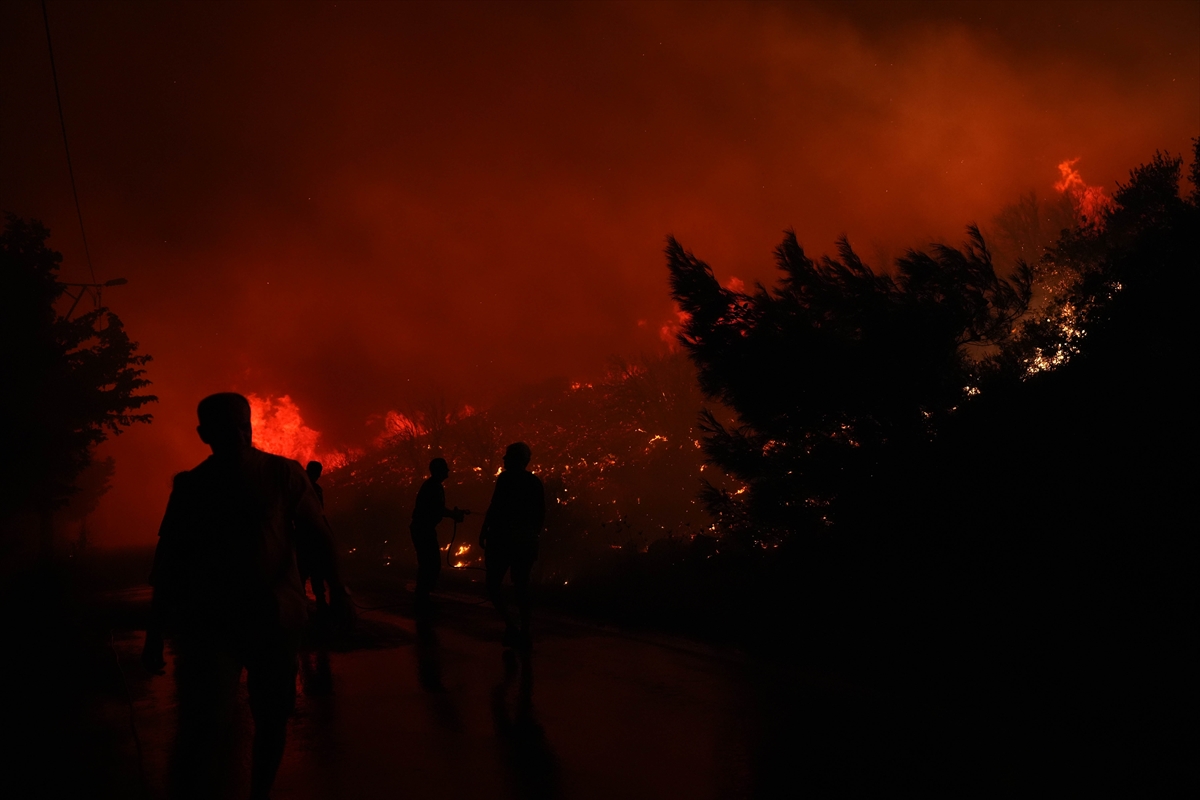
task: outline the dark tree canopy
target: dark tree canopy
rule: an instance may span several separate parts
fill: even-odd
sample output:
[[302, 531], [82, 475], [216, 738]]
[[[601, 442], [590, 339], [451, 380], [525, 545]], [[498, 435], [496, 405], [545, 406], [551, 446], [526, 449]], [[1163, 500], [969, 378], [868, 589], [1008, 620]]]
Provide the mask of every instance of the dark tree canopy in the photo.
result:
[[[1184, 198], [1179, 191], [1182, 159], [1158, 154], [1120, 186], [1104, 219], [1065, 230], [1032, 267], [1019, 260], [1010, 279], [999, 278], [981, 234], [973, 225], [963, 248], [934, 245], [929, 252], [910, 251], [896, 262], [894, 276], [872, 272], [842, 239], [838, 258], [808, 259], [791, 231], [775, 252], [782, 279], [776, 287], [743, 293], [720, 287], [709, 267], [670, 238], [666, 251], [674, 299], [689, 317], [679, 337], [697, 365], [702, 390], [734, 412], [741, 427], [721, 426], [711, 413], [704, 417], [706, 456], [746, 486], [740, 493], [707, 491], [708, 506], [722, 517], [725, 529], [761, 540], [836, 520], [841, 499], [878, 497], [882, 483], [913, 482], [912, 471], [941, 468], [927, 446], [952, 428], [961, 445], [1004, 427], [1014, 408], [1079, 402], [1092, 371], [1110, 395], [1118, 391], [1140, 407], [1147, 396], [1173, 409], [1180, 395], [1178, 350], [1195, 307], [1197, 191]], [[984, 411], [950, 424], [980, 402], [976, 395], [989, 398]], [[997, 470], [1026, 468], [1017, 460]], [[863, 488], [875, 480], [875, 493]]]
[[[720, 287], [710, 268], [671, 238], [667, 250], [673, 296], [689, 318], [679, 336], [698, 366], [701, 389], [733, 410], [743, 426], [730, 430], [706, 414], [707, 455], [746, 486], [744, 509], [765, 529], [791, 530], [806, 522], [827, 521], [840, 486], [868, 474], [881, 446], [928, 438], [938, 422], [971, 395], [991, 361], [982, 356], [1012, 337], [1014, 322], [1026, 311], [1031, 295], [1032, 271], [1022, 263], [1011, 279], [999, 278], [980, 232], [973, 225], [962, 249], [936, 245], [928, 252], [911, 251], [897, 261], [895, 276], [878, 274], [862, 262], [843, 238], [837, 258], [809, 259], [790, 230], [775, 254], [782, 278], [778, 286], [747, 294]], [[734, 507], [716, 502], [716, 510], [737, 516]]]
[[61, 255], [45, 246], [49, 231], [39, 223], [8, 215], [0, 239], [0, 278], [10, 299], [7, 311], [0, 318], [0, 361], [4, 378], [2, 447], [4, 467], [2, 484], [4, 517], [27, 511], [45, 512], [63, 505], [75, 489], [76, 480], [91, 461], [92, 448], [135, 422], [150, 422], [151, 415], [137, 411], [157, 398], [138, 392], [150, 384], [141, 368], [150, 360], [128, 336], [119, 318], [103, 306], [68, 320], [55, 310], [64, 289], [57, 279]]

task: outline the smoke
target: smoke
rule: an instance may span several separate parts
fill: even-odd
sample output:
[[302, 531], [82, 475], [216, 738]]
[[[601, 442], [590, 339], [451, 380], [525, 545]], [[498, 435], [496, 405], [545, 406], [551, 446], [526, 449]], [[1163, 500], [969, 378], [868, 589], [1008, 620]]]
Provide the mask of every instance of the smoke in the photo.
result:
[[[772, 250], [790, 226], [810, 251], [827, 251], [843, 232], [877, 268], [907, 246], [960, 238], [965, 223], [986, 220], [1030, 188], [1049, 193], [1064, 155], [1081, 156], [1091, 180], [1108, 186], [1158, 148], [1182, 151], [1200, 126], [1200, 10], [1193, 4], [1024, 6], [1018, 15], [1005, 5], [584, 4], [256, 4], [238, 8], [197, 4], [50, 5], [67, 124], [91, 248], [100, 280], [124, 276], [130, 283], [104, 295], [153, 361], [156, 421], [105, 446], [118, 466], [90, 529], [94, 538], [114, 543], [151, 541], [173, 474], [207, 455], [194, 433], [194, 404], [209, 392], [233, 389], [295, 406], [319, 456], [370, 445], [389, 409], [407, 415], [434, 400], [485, 407], [521, 386], [554, 377], [587, 381], [613, 356], [662, 351], [662, 327], [675, 323], [660, 249], [668, 233], [713, 265], [722, 281], [773, 282]], [[0, 169], [0, 207], [45, 221], [65, 259], [65, 280], [86, 271], [66, 178], [38, 5], [0, 7]]]
[[1115, 207], [1114, 201], [1101, 186], [1092, 186], [1087, 184], [1075, 166], [1080, 158], [1065, 160], [1057, 166], [1062, 177], [1054, 186], [1056, 190], [1069, 198], [1081, 224], [1093, 229], [1102, 227], [1105, 215]]

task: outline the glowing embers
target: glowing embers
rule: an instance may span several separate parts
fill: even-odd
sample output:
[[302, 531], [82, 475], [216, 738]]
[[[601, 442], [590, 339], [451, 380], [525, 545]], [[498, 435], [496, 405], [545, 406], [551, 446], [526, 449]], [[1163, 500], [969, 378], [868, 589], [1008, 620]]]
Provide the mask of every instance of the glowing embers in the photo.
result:
[[[482, 563], [483, 555], [468, 543], [461, 543], [456, 545], [448, 543], [439, 547], [446, 554], [447, 563], [458, 569], [474, 566]], [[450, 551], [453, 546], [453, 552]]]
[[247, 395], [251, 408], [251, 418], [254, 446], [263, 451], [279, 455], [305, 463], [311, 460], [321, 461], [327, 471], [347, 464], [348, 459], [345, 453], [334, 451], [324, 452], [319, 450], [320, 433], [305, 424], [298, 407], [287, 394], [276, 398], [269, 395], [264, 398], [252, 393]]
[[1105, 215], [1115, 208], [1115, 203], [1100, 186], [1090, 186], [1083, 180], [1079, 171], [1074, 166], [1080, 159], [1076, 158], [1061, 162], [1058, 167], [1062, 176], [1061, 180], [1055, 183], [1055, 189], [1069, 197], [1083, 227], [1098, 230], [1103, 227]]
[[1048, 349], [1039, 347], [1026, 365], [1026, 377], [1055, 369], [1065, 364], [1079, 352], [1079, 342], [1087, 333], [1078, 324], [1081, 317], [1080, 311], [1069, 303], [1064, 303], [1047, 318], [1058, 329], [1061, 339]]

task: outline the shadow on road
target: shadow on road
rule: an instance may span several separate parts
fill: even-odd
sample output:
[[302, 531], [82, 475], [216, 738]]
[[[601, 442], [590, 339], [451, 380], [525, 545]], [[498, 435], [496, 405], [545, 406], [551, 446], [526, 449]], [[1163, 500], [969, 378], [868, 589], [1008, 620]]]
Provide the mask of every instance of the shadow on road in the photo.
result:
[[510, 772], [514, 793], [518, 796], [537, 800], [559, 797], [559, 767], [557, 758], [547, 739], [546, 732], [537, 720], [533, 705], [533, 678], [532, 653], [527, 650], [506, 649], [503, 653], [504, 679], [493, 689], [491, 705], [496, 734], [502, 756]]

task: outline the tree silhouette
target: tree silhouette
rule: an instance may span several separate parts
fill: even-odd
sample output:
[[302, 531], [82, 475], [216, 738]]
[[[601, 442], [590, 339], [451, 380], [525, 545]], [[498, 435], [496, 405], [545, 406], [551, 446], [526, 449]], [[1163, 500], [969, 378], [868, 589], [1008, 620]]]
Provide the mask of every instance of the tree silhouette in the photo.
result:
[[981, 233], [972, 225], [962, 249], [935, 244], [929, 252], [910, 251], [896, 262], [896, 277], [877, 273], [861, 261], [844, 238], [839, 242], [839, 258], [809, 259], [790, 230], [775, 253], [783, 280], [771, 290], [759, 285], [752, 294], [720, 287], [710, 268], [670, 237], [666, 250], [673, 297], [688, 316], [679, 337], [697, 365], [701, 390], [734, 410], [742, 425], [728, 428], [707, 411], [703, 420], [706, 456], [746, 485], [740, 492], [707, 491], [709, 507], [723, 517], [726, 527], [769, 539], [804, 526], [831, 522], [837, 497], [847, 485], [869, 477], [883, 447], [905, 447], [930, 438], [939, 421], [975, 392], [981, 376], [994, 367], [990, 352], [1011, 338], [1015, 321], [1025, 312], [1031, 296], [1032, 270], [1022, 262], [1010, 280], [998, 277]]
[[157, 398], [137, 392], [150, 384], [141, 368], [150, 360], [128, 336], [119, 318], [103, 306], [69, 320], [54, 309], [65, 288], [56, 279], [62, 255], [45, 247], [50, 232], [37, 221], [27, 221], [10, 214], [0, 235], [0, 278], [10, 299], [0, 322], [0, 358], [4, 375], [2, 451], [4, 458], [0, 490], [6, 523], [22, 513], [37, 512], [43, 516], [43, 537], [49, 536], [48, 515], [67, 502], [82, 471], [90, 464], [93, 447], [132, 424], [151, 421], [151, 414], [134, 412]]
[[988, 226], [990, 246], [995, 262], [1001, 264], [1016, 263], [1019, 259], [1035, 265], [1054, 245], [1064, 231], [1076, 226], [1076, 212], [1068, 195], [1063, 193], [1049, 199], [1039, 197], [1033, 190], [1021, 195], [1016, 202], [1003, 207]]

